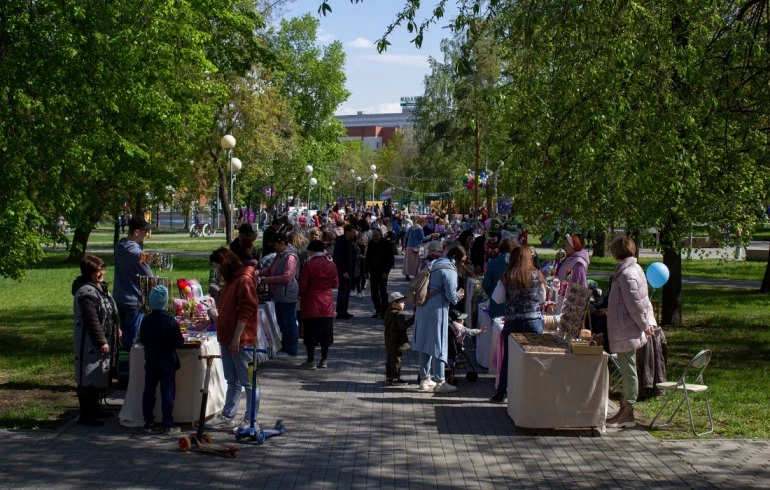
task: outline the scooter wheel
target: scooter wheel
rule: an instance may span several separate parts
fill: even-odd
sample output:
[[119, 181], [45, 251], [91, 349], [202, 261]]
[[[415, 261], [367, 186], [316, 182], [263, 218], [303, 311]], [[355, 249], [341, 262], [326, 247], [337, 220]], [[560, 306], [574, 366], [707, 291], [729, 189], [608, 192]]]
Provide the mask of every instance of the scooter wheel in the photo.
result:
[[178, 442], [178, 446], [181, 452], [186, 452], [190, 450], [191, 448], [191, 444], [190, 439], [186, 436], [181, 436]]
[[478, 377], [478, 374], [475, 372], [469, 372], [466, 374], [466, 378], [469, 382], [473, 382], [477, 381]]
[[235, 458], [239, 455], [239, 451], [237, 447], [235, 446], [231, 446], [227, 449], [229, 450], [228, 456], [231, 458]]
[[213, 439], [211, 435], [207, 433], [206, 433], [204, 434], [203, 435], [203, 439], [205, 443], [212, 443], [213, 441]]
[[263, 430], [260, 430], [257, 434], [257, 442], [260, 444], [262, 444], [265, 440], [266, 439], [265, 434]]

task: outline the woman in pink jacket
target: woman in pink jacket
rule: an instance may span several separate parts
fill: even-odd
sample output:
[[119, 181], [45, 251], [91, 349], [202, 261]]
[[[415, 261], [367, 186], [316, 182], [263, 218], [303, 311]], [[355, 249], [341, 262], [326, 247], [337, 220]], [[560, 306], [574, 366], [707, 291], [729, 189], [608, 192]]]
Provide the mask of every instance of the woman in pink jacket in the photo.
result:
[[307, 249], [309, 257], [302, 270], [299, 281], [299, 296], [302, 302], [301, 313], [304, 323], [304, 341], [307, 351], [307, 361], [299, 366], [303, 370], [315, 370], [314, 356], [316, 344], [321, 344], [321, 360], [318, 365], [319, 368], [328, 368], [327, 359], [329, 346], [333, 344], [334, 303], [332, 289], [339, 286], [339, 281], [337, 268], [332, 259], [325, 251], [325, 243], [319, 240], [310, 241]]
[[607, 311], [607, 323], [610, 351], [616, 353], [622, 377], [622, 396], [620, 409], [617, 414], [607, 420], [607, 427], [634, 427], [636, 423], [634, 417], [634, 406], [638, 393], [638, 384], [635, 357], [636, 351], [647, 343], [647, 335], [652, 336], [656, 323], [651, 303], [649, 299], [646, 277], [636, 258], [636, 245], [630, 237], [624, 236], [615, 239], [610, 245], [610, 253], [619, 262], [613, 276]]

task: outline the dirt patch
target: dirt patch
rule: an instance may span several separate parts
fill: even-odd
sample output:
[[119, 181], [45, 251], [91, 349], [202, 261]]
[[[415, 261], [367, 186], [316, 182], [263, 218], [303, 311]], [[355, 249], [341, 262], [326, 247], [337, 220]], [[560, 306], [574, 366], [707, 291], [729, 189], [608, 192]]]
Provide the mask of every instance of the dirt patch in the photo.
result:
[[78, 412], [78, 403], [76, 394], [73, 386], [55, 390], [41, 389], [32, 389], [25, 387], [12, 387], [7, 384], [0, 386], [0, 427], [12, 429], [55, 429], [77, 416]]

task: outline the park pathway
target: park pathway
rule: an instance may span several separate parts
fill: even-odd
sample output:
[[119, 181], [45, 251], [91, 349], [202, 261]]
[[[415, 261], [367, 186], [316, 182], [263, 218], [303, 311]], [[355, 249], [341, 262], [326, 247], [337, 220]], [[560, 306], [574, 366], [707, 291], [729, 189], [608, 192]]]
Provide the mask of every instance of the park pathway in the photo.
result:
[[[86, 428], [71, 422], [54, 431], [1, 431], [4, 442], [0, 457], [0, 488], [447, 488], [672, 488], [766, 488], [770, 479], [770, 442], [729, 440], [658, 441], [642, 429], [605, 432], [601, 438], [559, 433], [519, 434], [503, 407], [486, 402], [493, 391], [494, 378], [484, 373], [475, 384], [459, 377], [457, 394], [438, 396], [418, 392], [414, 384], [401, 388], [384, 387], [383, 323], [369, 318], [371, 303], [368, 298], [350, 300], [355, 319], [336, 323], [329, 370], [298, 371], [299, 360], [270, 360], [259, 370], [262, 393], [260, 423], [269, 427], [278, 417], [283, 419], [288, 432], [261, 445], [243, 445], [238, 460], [177, 451], [175, 436], [147, 435], [140, 429], [123, 428], [114, 418], [103, 428]], [[405, 379], [416, 378], [416, 356], [409, 352], [405, 360]], [[407, 285], [394, 270], [389, 289], [405, 291]], [[232, 433], [213, 433], [219, 443], [235, 443]]]

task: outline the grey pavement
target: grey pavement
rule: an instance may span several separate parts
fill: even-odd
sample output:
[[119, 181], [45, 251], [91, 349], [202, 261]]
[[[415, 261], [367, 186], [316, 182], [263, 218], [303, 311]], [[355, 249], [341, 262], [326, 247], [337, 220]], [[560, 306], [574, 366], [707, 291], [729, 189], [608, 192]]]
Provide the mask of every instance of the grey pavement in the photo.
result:
[[[147, 435], [140, 429], [122, 428], [114, 418], [103, 428], [86, 428], [70, 422], [55, 431], [2, 431], [4, 443], [0, 456], [0, 488], [393, 488], [620, 488], [767, 488], [770, 477], [770, 443], [766, 441], [706, 440], [658, 441], [642, 429], [608, 431], [598, 438], [582, 432], [518, 432], [503, 406], [486, 401], [494, 391], [494, 377], [483, 373], [475, 384], [458, 375], [458, 393], [446, 395], [419, 393], [415, 384], [397, 388], [384, 386], [383, 321], [370, 319], [371, 300], [350, 299], [355, 319], [335, 323], [335, 343], [330, 349], [329, 369], [308, 372], [296, 368], [303, 359], [270, 360], [260, 368], [261, 402], [259, 421], [265, 428], [281, 417], [288, 431], [259, 445], [239, 444], [241, 451], [239, 459], [178, 451], [175, 436]], [[416, 379], [416, 356], [410, 352], [405, 357], [403, 378]], [[389, 289], [405, 291], [407, 283], [394, 270]], [[216, 443], [236, 444], [231, 433], [213, 432]]]

